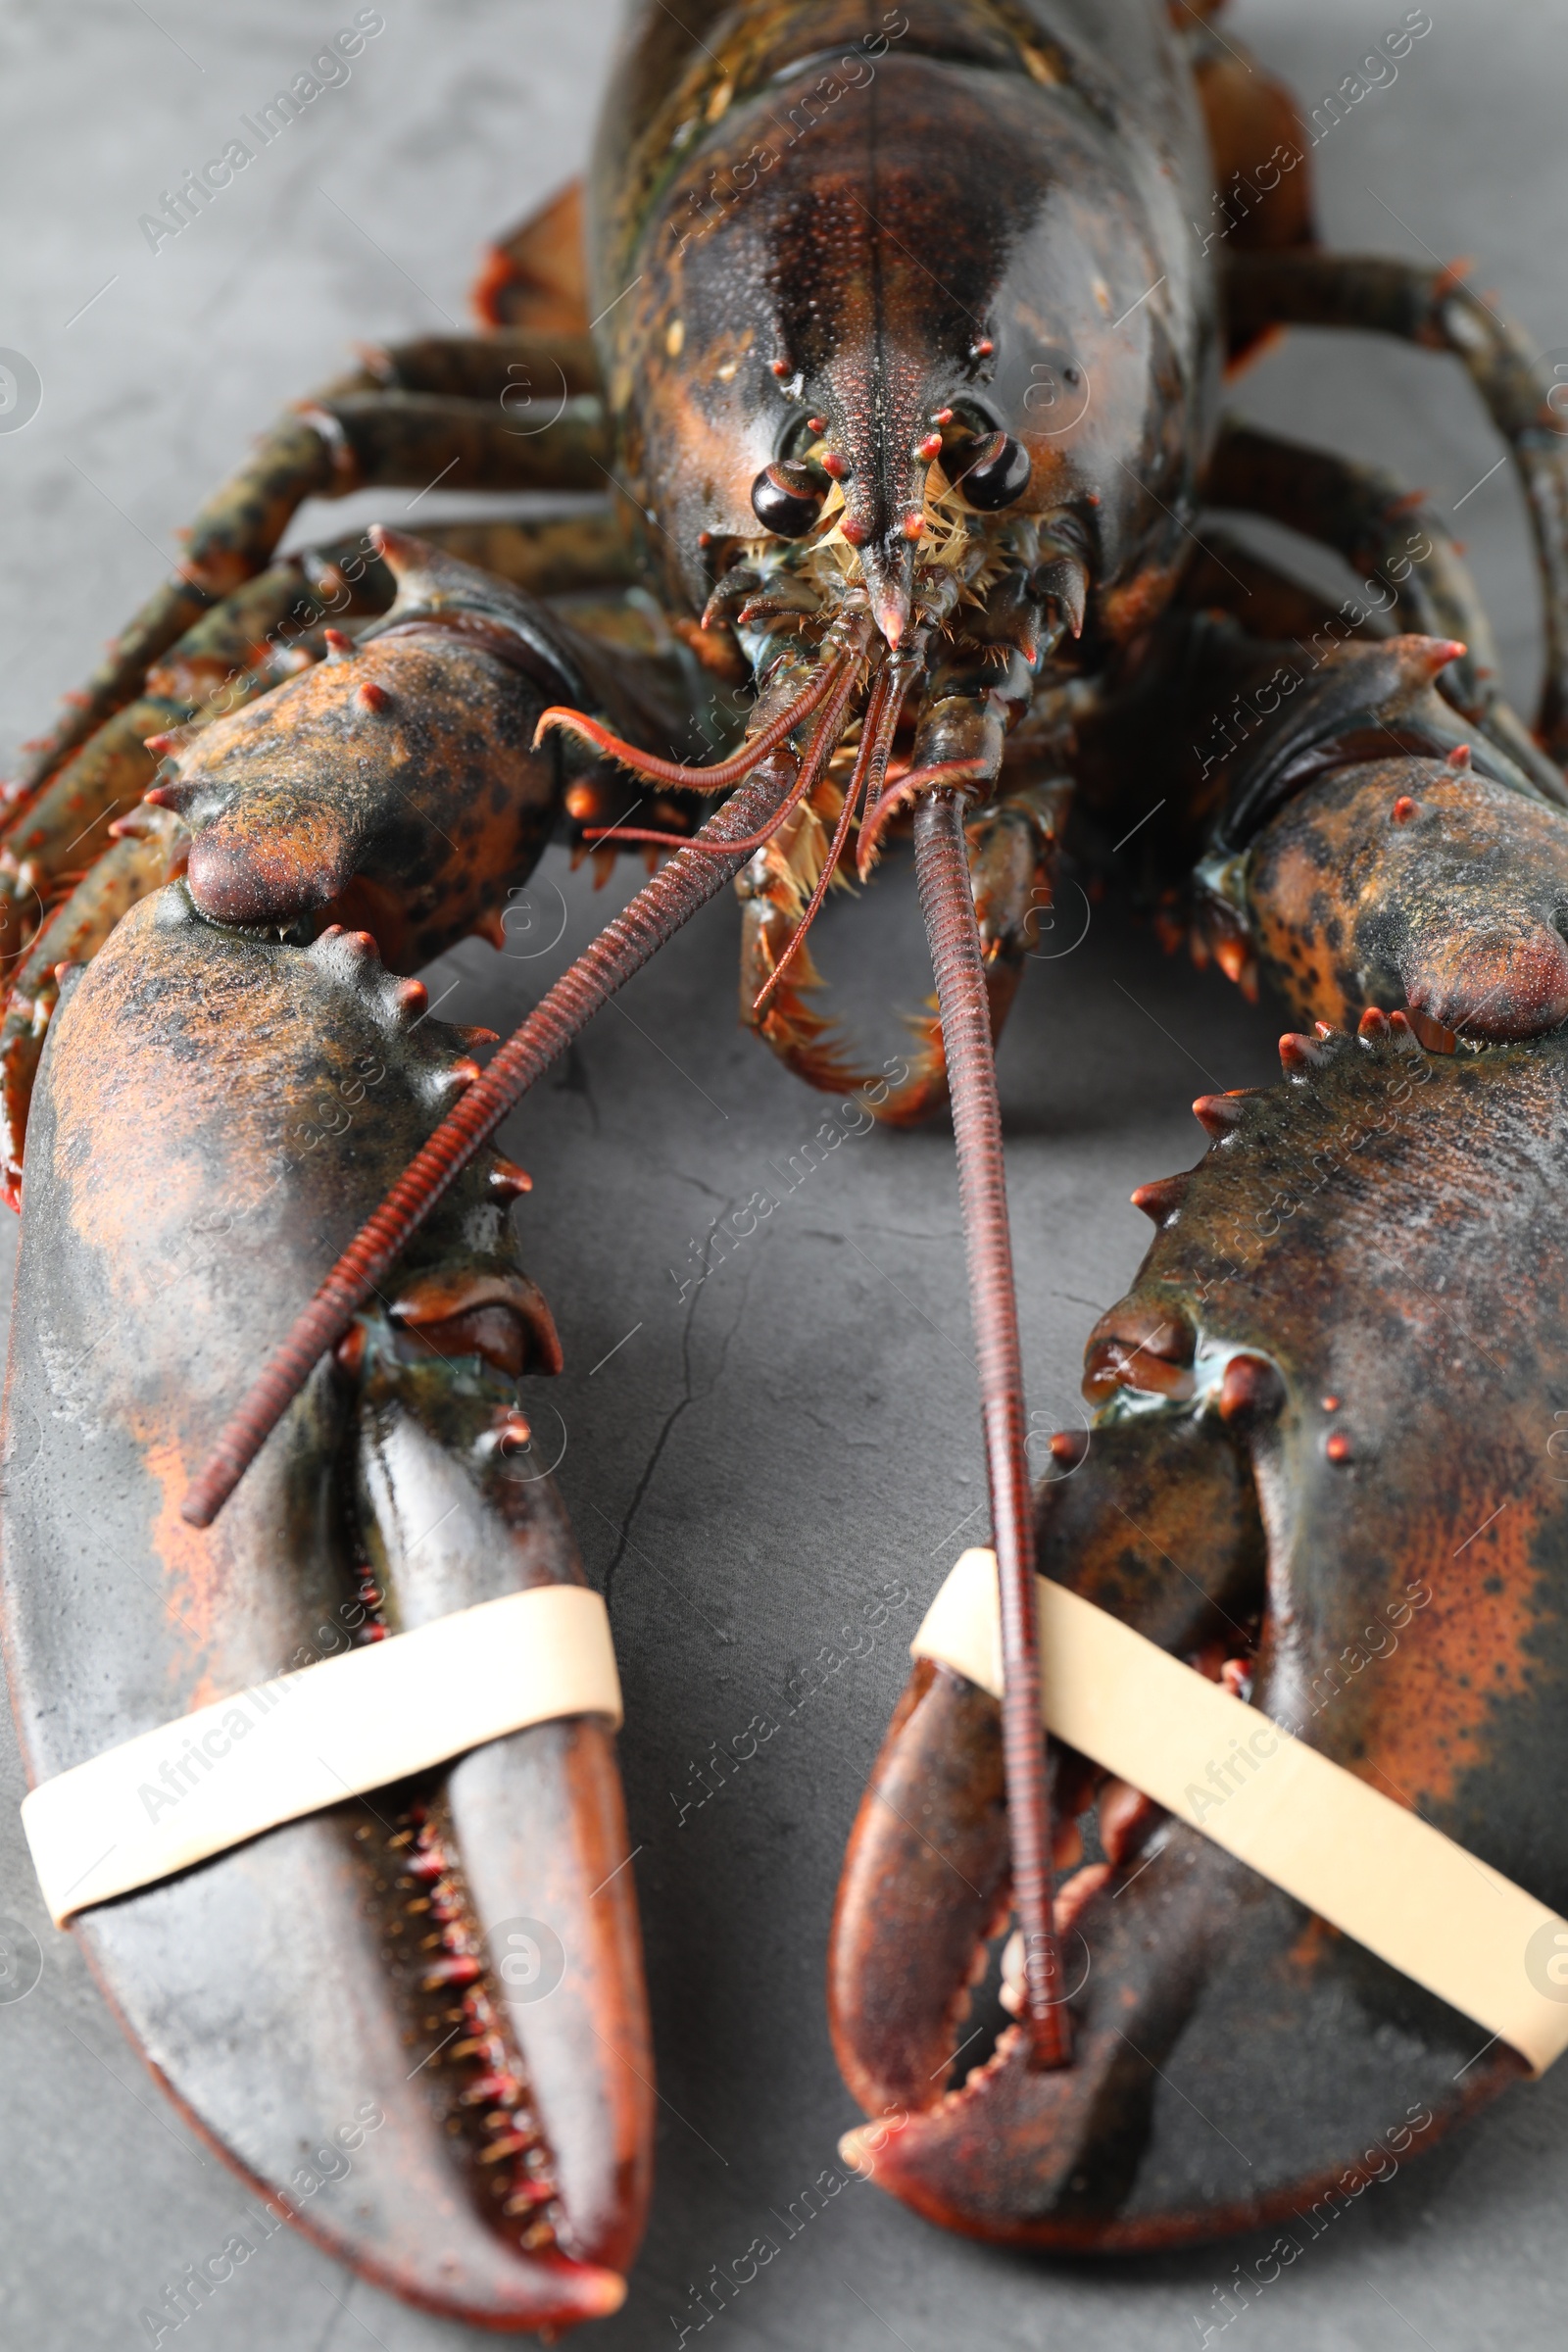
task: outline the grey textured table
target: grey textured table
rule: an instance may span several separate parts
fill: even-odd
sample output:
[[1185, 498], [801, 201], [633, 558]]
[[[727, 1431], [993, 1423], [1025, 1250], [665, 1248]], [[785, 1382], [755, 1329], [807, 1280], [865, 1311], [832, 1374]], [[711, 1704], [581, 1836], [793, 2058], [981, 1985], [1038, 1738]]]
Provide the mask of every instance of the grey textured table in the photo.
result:
[[[555, 1390], [562, 1481], [594, 1578], [610, 1587], [629, 1707], [623, 1757], [648, 1945], [662, 2093], [657, 2206], [626, 2310], [597, 2335], [606, 2352], [672, 2343], [701, 2317], [689, 2293], [765, 2231], [780, 2251], [710, 2324], [710, 2341], [733, 2347], [1147, 2349], [1218, 2339], [1220, 2287], [1244, 2245], [1131, 2266], [1033, 2262], [956, 2241], [854, 2182], [799, 2218], [852, 2113], [826, 2044], [821, 1964], [842, 1842], [898, 1688], [917, 1609], [977, 1519], [982, 1488], [950, 1142], [940, 1133], [846, 1142], [681, 1302], [676, 1282], [716, 1218], [786, 1169], [823, 1110], [735, 1027], [735, 908], [727, 899], [633, 986], [505, 1137], [538, 1180], [520, 1229], [564, 1335], [569, 1368]], [[351, 340], [461, 323], [475, 247], [580, 165], [613, 17], [605, 0], [553, 9], [535, 0], [385, 0], [386, 30], [241, 181], [155, 258], [137, 217], [352, 15], [300, 4], [4, 0], [6, 246], [0, 338], [38, 369], [42, 408], [1, 443], [0, 753], [30, 732], [170, 563], [172, 533], [277, 407], [334, 370]], [[1145, 1239], [1127, 1191], [1195, 1157], [1194, 1091], [1266, 1080], [1278, 1019], [1161, 957], [1148, 934], [1102, 908], [1079, 946], [1032, 972], [1001, 1056], [1031, 1399], [1046, 1426], [1072, 1414], [1083, 1331], [1131, 1276]], [[37, 1898], [15, 1820], [22, 1782], [8, 1724], [0, 1772], [0, 1910], [43, 1946], [36, 1986], [0, 2007], [0, 2334], [8, 2347], [95, 2352], [146, 2342], [137, 2313], [235, 2228], [242, 2192], [158, 2094]], [[1560, 134], [1568, 35], [1564, 0], [1434, 0], [1432, 34], [1317, 150], [1325, 227], [1337, 244], [1412, 256], [1468, 254], [1545, 347], [1568, 343], [1568, 156]], [[1568, 2069], [1372, 2191], [1230, 2325], [1251, 2352], [1424, 2343], [1445, 2352], [1561, 2343], [1568, 2188]], [[1297, 335], [1239, 387], [1236, 406], [1286, 430], [1390, 463], [1459, 515], [1521, 694], [1538, 655], [1518, 493], [1463, 381], [1443, 363], [1368, 341]], [[180, 2333], [212, 2348], [427, 2352], [478, 2338], [396, 2305], [283, 2230]], [[539, 955], [505, 958], [471, 942], [432, 977], [447, 1015], [507, 1029], [631, 881], [597, 897], [552, 853], [534, 892]], [[1248, 0], [1229, 21], [1312, 103], [1400, 13], [1342, 0]], [[824, 958], [841, 967], [879, 958], [896, 1001], [912, 1006], [926, 985], [906, 870], [835, 913]], [[909, 1589], [870, 1649], [791, 1712], [790, 1684], [889, 1581]], [[684, 1812], [698, 1760], [761, 1713], [778, 1731], [710, 1801]], [[303, 515], [296, 540], [338, 522], [340, 508]]]

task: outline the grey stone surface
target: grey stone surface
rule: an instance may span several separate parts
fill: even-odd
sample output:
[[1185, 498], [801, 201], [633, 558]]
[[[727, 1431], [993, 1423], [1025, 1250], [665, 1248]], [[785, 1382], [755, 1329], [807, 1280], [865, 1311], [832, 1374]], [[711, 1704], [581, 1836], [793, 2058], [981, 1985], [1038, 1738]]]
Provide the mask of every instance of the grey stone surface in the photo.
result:
[[[681, 1302], [676, 1282], [717, 1215], [779, 1179], [825, 1110], [737, 1032], [734, 1016], [735, 909], [726, 900], [631, 988], [505, 1138], [538, 1180], [521, 1231], [565, 1337], [561, 1477], [593, 1574], [611, 1590], [629, 1710], [623, 1757], [648, 1941], [662, 2089], [658, 2203], [626, 2311], [598, 2334], [607, 2352], [678, 2341], [692, 2289], [765, 2232], [780, 2251], [709, 2328], [713, 2344], [1145, 2352], [1200, 2341], [1243, 2245], [1135, 2265], [1031, 2262], [942, 2237], [865, 2185], [846, 2185], [809, 2224], [788, 2218], [854, 2117], [826, 2045], [821, 1963], [840, 1853], [922, 1601], [977, 1520], [982, 1489], [950, 1145], [941, 1134], [848, 1140]], [[607, 1], [393, 0], [353, 74], [156, 258], [136, 218], [354, 13], [300, 4], [4, 0], [6, 246], [0, 342], [25, 352], [43, 382], [38, 416], [0, 442], [0, 749], [30, 732], [168, 564], [173, 530], [277, 407], [331, 371], [350, 341], [461, 321], [473, 249], [579, 164], [612, 21]], [[1147, 933], [1101, 908], [1080, 945], [1031, 973], [1002, 1056], [1030, 1395], [1043, 1428], [1071, 1417], [1083, 1331], [1128, 1280], [1144, 1246], [1128, 1189], [1194, 1157], [1193, 1092], [1266, 1079], [1278, 1019], [1161, 957]], [[0, 2337], [18, 2352], [106, 2352], [145, 2341], [137, 2313], [233, 2228], [240, 2191], [191, 2136], [120, 2035], [70, 1940], [47, 1928], [15, 1823], [21, 1778], [8, 1724], [0, 1757], [0, 1889], [13, 1974], [27, 1932], [41, 1946], [40, 1981], [0, 2007]], [[1408, 255], [1467, 253], [1545, 347], [1568, 342], [1561, 100], [1568, 65], [1564, 0], [1434, 0], [1431, 35], [1318, 149], [1324, 219], [1335, 243]], [[1224, 2332], [1253, 2352], [1423, 2343], [1445, 2352], [1561, 2343], [1568, 2072], [1366, 2196]], [[1521, 693], [1538, 653], [1519, 500], [1497, 449], [1455, 370], [1372, 341], [1298, 335], [1238, 386], [1237, 406], [1285, 429], [1390, 463], [1456, 507]], [[300, 2236], [281, 2231], [180, 2333], [219, 2352], [455, 2349], [469, 2337], [361, 2285]], [[597, 897], [552, 854], [533, 892], [540, 955], [503, 958], [470, 942], [433, 979], [447, 1015], [508, 1028], [633, 878]], [[1230, 21], [1311, 102], [1348, 74], [1396, 8], [1247, 0]], [[895, 867], [861, 906], [834, 909], [825, 960], [878, 973], [893, 1003], [913, 1007], [925, 986], [906, 870]], [[909, 1589], [871, 1649], [799, 1702], [790, 1686], [892, 1580]], [[779, 1727], [755, 1759], [682, 1820], [694, 1762], [761, 1713]]]

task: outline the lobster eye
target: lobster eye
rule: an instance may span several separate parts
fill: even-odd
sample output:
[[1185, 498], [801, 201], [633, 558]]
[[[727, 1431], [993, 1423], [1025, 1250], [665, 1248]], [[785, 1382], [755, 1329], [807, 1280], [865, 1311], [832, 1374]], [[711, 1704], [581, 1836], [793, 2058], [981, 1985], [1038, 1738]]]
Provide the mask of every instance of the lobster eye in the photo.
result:
[[964, 443], [960, 454], [955, 483], [970, 506], [985, 511], [998, 510], [1013, 503], [1025, 490], [1031, 475], [1031, 461], [1026, 449], [1013, 437], [999, 430]]
[[752, 505], [759, 519], [767, 530], [787, 538], [801, 538], [810, 531], [817, 521], [829, 485], [828, 478], [818, 466], [804, 461], [781, 461], [768, 464], [757, 476], [752, 489]]

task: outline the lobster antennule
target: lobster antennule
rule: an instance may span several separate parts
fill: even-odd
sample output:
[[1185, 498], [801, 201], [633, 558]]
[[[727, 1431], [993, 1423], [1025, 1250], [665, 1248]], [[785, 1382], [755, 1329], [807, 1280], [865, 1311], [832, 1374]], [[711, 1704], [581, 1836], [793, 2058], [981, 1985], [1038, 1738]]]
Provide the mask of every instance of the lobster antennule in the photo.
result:
[[760, 829], [750, 836], [710, 843], [657, 830], [619, 826], [591, 829], [582, 838], [591, 845], [608, 839], [680, 849], [690, 846], [709, 856], [727, 856], [738, 852], [753, 853], [768, 844], [794, 810], [806, 800], [824, 774], [838, 743], [856, 681], [856, 664], [852, 659], [838, 665], [833, 687], [807, 757], [785, 801]]
[[[800, 696], [730, 759], [710, 767], [697, 767], [658, 758], [617, 736], [589, 714], [562, 706], [552, 706], [542, 713], [535, 728], [534, 749], [553, 731], [562, 730], [574, 734], [636, 774], [676, 787], [710, 793], [743, 781], [824, 699], [842, 674], [839, 662], [824, 662]], [[619, 837], [630, 840], [651, 837], [623, 832]]]

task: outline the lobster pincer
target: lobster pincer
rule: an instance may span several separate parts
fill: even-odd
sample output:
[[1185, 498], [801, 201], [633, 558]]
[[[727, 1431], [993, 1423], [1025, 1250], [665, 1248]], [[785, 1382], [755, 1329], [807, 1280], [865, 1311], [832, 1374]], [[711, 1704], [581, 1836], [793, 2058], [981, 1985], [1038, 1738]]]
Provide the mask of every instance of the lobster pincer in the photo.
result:
[[[849, 2135], [846, 2155], [926, 2216], [977, 2235], [1072, 2250], [1179, 2244], [1303, 2210], [1341, 2181], [1357, 2193], [1394, 2131], [1412, 2152], [1547, 2058], [1513, 2003], [1549, 2015], [1552, 1922], [1568, 1903], [1568, 1843], [1550, 1794], [1568, 1714], [1568, 1518], [1548, 1449], [1564, 1366], [1555, 1247], [1568, 1053], [1560, 1034], [1470, 1053], [1426, 1054], [1407, 1020], [1369, 1010], [1355, 1033], [1284, 1040], [1282, 1085], [1196, 1105], [1212, 1144], [1198, 1167], [1135, 1196], [1160, 1229], [1132, 1291], [1092, 1335], [1085, 1375], [1094, 1428], [1054, 1441], [1054, 1474], [1036, 1494], [1042, 1574], [1248, 1704], [1172, 1811], [1137, 1797], [1067, 1746], [1054, 1753], [1058, 1809], [1071, 1815], [1101, 1786], [1100, 1853], [1056, 1896], [1075, 2057], [1067, 2070], [1038, 2072], [1016, 2028], [958, 2088], [947, 2089], [977, 1967], [1010, 1912], [998, 1706], [983, 1688], [928, 1656], [917, 1663], [863, 1799], [845, 1867], [830, 1963], [830, 2005], [845, 2079], [878, 2124]], [[1449, 1943], [1485, 1936], [1497, 1872], [1542, 1924], [1493, 1960], [1486, 1997], [1456, 2008], [1417, 1958], [1399, 1967], [1227, 1848], [1244, 1795], [1287, 1737], [1377, 1792], [1416, 1838], [1435, 1827], [1458, 1858]], [[1420, 1903], [1421, 1867], [1399, 1847], [1388, 1875], [1394, 1916]], [[1366, 1863], [1347, 1837], [1335, 1866], [1348, 1885]], [[1489, 2035], [1490, 1999], [1512, 2021]]]
[[[532, 1397], [562, 1357], [549, 1308], [520, 1266], [507, 1220], [526, 1177], [491, 1152], [475, 1163], [279, 1430], [220, 1534], [199, 1536], [177, 1514], [184, 1480], [276, 1322], [275, 1289], [312, 1288], [364, 1209], [475, 1073], [459, 1034], [425, 1017], [423, 986], [388, 976], [368, 938], [331, 925], [309, 947], [207, 923], [178, 882], [136, 906], [61, 1000], [33, 1110], [7, 1416], [4, 1540], [8, 1660], [35, 1804], [75, 1768], [151, 1734], [133, 1813], [172, 1835], [240, 1777], [245, 1740], [283, 1741], [315, 1675], [358, 1670], [512, 1596], [584, 1583]], [[459, 1723], [445, 1757], [366, 1790], [340, 1722], [320, 1748], [333, 1801], [116, 1893], [114, 1857], [85, 1853], [86, 1881], [52, 1897], [75, 1928], [115, 2010], [189, 2118], [269, 2201], [368, 2276], [426, 2306], [493, 2328], [560, 2327], [617, 2308], [649, 2196], [653, 2091], [637, 1916], [612, 1726], [601, 1705], [474, 1743], [460, 1655], [444, 1695]], [[351, 2185], [308, 2196], [312, 2151], [353, 2144]]]

